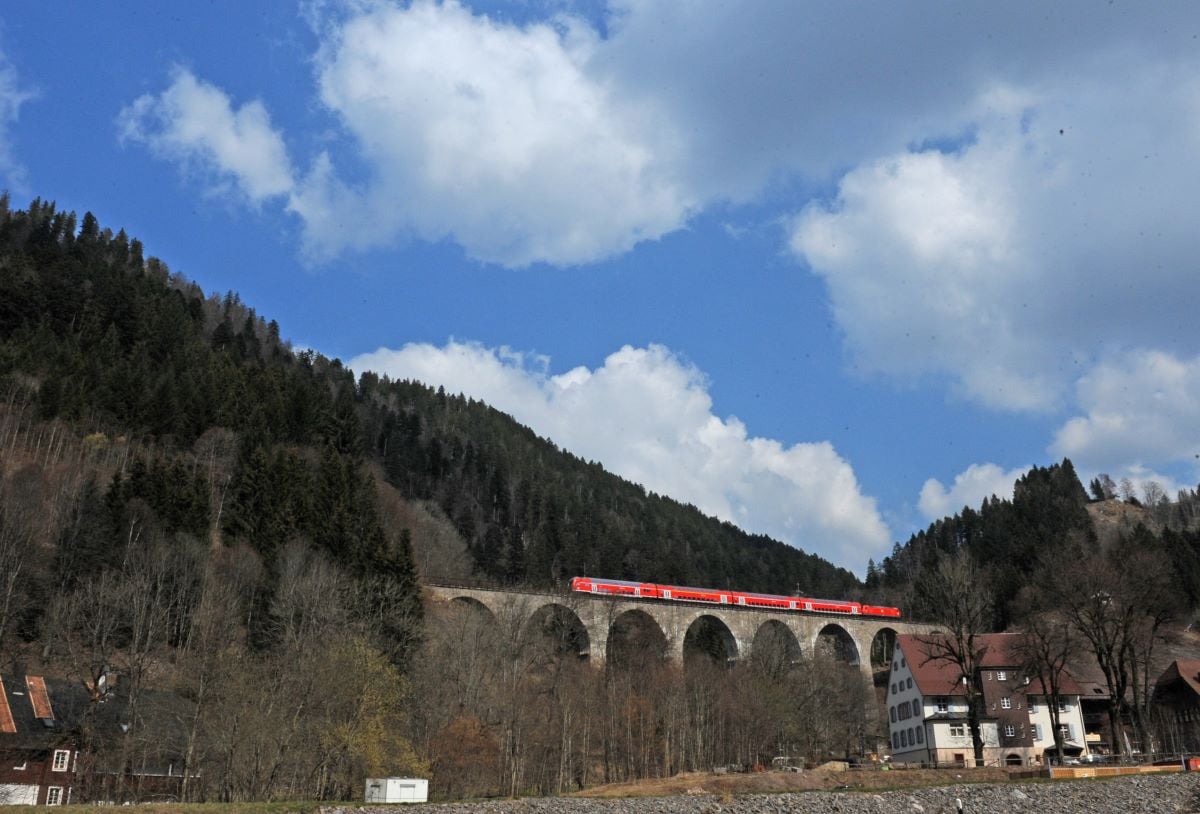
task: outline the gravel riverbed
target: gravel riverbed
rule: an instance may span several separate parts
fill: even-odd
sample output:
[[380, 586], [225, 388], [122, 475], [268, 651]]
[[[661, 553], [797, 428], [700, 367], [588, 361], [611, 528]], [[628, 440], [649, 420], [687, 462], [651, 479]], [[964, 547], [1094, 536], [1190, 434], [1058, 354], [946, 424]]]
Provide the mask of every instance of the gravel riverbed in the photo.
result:
[[[425, 805], [417, 810], [442, 814], [824, 814], [831, 812], [857, 814], [1003, 814], [1022, 812], [1051, 812], [1058, 814], [1173, 814], [1177, 812], [1200, 812], [1200, 775], [1180, 774], [1107, 779], [985, 785], [963, 785], [881, 792], [812, 792], [718, 797], [704, 793], [657, 798], [592, 799], [574, 798], [538, 798], [517, 800]], [[322, 814], [395, 814], [397, 807], [376, 808], [325, 808]]]

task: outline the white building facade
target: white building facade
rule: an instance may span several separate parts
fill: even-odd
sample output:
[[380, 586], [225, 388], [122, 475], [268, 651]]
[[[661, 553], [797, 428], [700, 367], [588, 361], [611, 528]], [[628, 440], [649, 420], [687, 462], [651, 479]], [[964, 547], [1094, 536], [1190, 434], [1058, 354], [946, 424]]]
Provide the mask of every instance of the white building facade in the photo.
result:
[[[929, 659], [918, 636], [899, 636], [894, 650], [886, 700], [893, 761], [938, 766], [954, 765], [969, 766], [974, 759], [965, 686], [956, 666]], [[1017, 660], [1011, 654], [1015, 634], [991, 634], [977, 638], [986, 649], [975, 679], [982, 698], [980, 719], [985, 765], [1038, 765], [1054, 755], [1055, 746], [1050, 713], [1039, 682], [1026, 676], [1012, 666]], [[1065, 756], [1078, 756], [1088, 752], [1078, 691], [1069, 677], [1064, 675], [1059, 717]]]

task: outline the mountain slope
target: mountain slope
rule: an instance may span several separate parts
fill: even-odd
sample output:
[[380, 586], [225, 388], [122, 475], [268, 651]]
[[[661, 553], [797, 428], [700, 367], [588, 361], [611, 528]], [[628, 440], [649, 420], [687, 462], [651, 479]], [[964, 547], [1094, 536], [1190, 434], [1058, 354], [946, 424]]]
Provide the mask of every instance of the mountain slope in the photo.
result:
[[[417, 531], [446, 543], [446, 520], [458, 532], [474, 577], [549, 586], [577, 573], [650, 580], [727, 585], [752, 590], [844, 595], [861, 587], [853, 575], [813, 555], [705, 516], [693, 507], [650, 493], [566, 452], [491, 407], [413, 382], [392, 382], [367, 373], [357, 379], [338, 362], [311, 352], [293, 353], [275, 323], [264, 320], [232, 293], [210, 297], [155, 258], [145, 259], [140, 242], [102, 228], [89, 213], [76, 230], [76, 217], [38, 200], [25, 212], [9, 211], [6, 200], [0, 212], [0, 376], [9, 405], [27, 405], [26, 419], [62, 422], [79, 438], [96, 433], [133, 444], [116, 483], [109, 470], [95, 469], [94, 501], [148, 507], [165, 532], [205, 537], [217, 545], [247, 545], [269, 566], [290, 540], [303, 539], [359, 574], [383, 572], [403, 582], [411, 578], [411, 549], [440, 543], [413, 537]], [[381, 512], [369, 462], [402, 500], [420, 508]], [[462, 557], [421, 556], [434, 576], [463, 577]]]

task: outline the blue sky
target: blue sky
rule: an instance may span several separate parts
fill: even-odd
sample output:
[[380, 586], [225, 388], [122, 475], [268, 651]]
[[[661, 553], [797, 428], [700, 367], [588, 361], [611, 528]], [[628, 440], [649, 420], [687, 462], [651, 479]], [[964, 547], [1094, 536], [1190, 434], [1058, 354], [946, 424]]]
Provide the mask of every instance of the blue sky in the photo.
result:
[[857, 570], [932, 519], [1010, 488], [1024, 468], [1070, 456], [1086, 478], [1101, 472], [1178, 489], [1200, 480], [1200, 350], [1196, 228], [1200, 213], [1200, 14], [1191, 3], [720, 3], [696, 0], [476, 3], [309, 2], [85, 4], [0, 11], [0, 175], [18, 203], [37, 194], [139, 236], [149, 251], [211, 291], [235, 290], [297, 343], [394, 376], [418, 378], [487, 400], [560, 444], [654, 489]]

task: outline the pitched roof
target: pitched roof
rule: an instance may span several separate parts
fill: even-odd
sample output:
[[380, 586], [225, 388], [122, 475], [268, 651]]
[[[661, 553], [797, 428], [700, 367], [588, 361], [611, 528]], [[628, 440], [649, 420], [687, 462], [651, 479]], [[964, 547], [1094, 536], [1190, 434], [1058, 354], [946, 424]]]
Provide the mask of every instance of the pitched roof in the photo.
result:
[[[43, 751], [62, 747], [74, 740], [90, 710], [92, 730], [100, 742], [112, 742], [129, 730], [127, 691], [120, 684], [98, 704], [93, 705], [92, 692], [80, 682], [66, 679], [8, 675], [0, 677], [0, 750], [10, 749]], [[141, 694], [138, 709], [138, 721], [142, 729], [153, 734], [153, 740], [163, 746], [163, 763], [179, 759], [173, 755], [186, 736], [181, 728], [190, 708], [189, 702], [174, 693], [145, 689]], [[5, 707], [9, 718], [4, 717]]]
[[[917, 686], [923, 695], [938, 696], [966, 695], [966, 691], [957, 665], [945, 660], [929, 658], [925, 643], [937, 636], [922, 636], [911, 634], [903, 634], [896, 637], [896, 644], [903, 654]], [[1016, 653], [1023, 634], [1014, 633], [976, 634], [975, 641], [982, 652], [978, 667], [984, 670], [1018, 670], [1022, 660]], [[1065, 695], [1078, 695], [1082, 691], [1066, 670], [1060, 682], [1060, 691]], [[1047, 693], [1038, 678], [1032, 678], [1031, 682], [1023, 687], [1025, 692], [1039, 695]]]
[[1195, 695], [1200, 696], [1200, 660], [1194, 659], [1178, 659], [1171, 663], [1156, 681], [1156, 687], [1161, 687], [1177, 681], [1192, 691]]
[[0, 748], [33, 749], [51, 749], [70, 739], [75, 725], [86, 708], [86, 693], [74, 691], [73, 682], [60, 679], [48, 679], [38, 676], [10, 676], [0, 677], [0, 690], [4, 696], [0, 703], [0, 718], [5, 718], [3, 709], [7, 708], [7, 720], [0, 720]]

